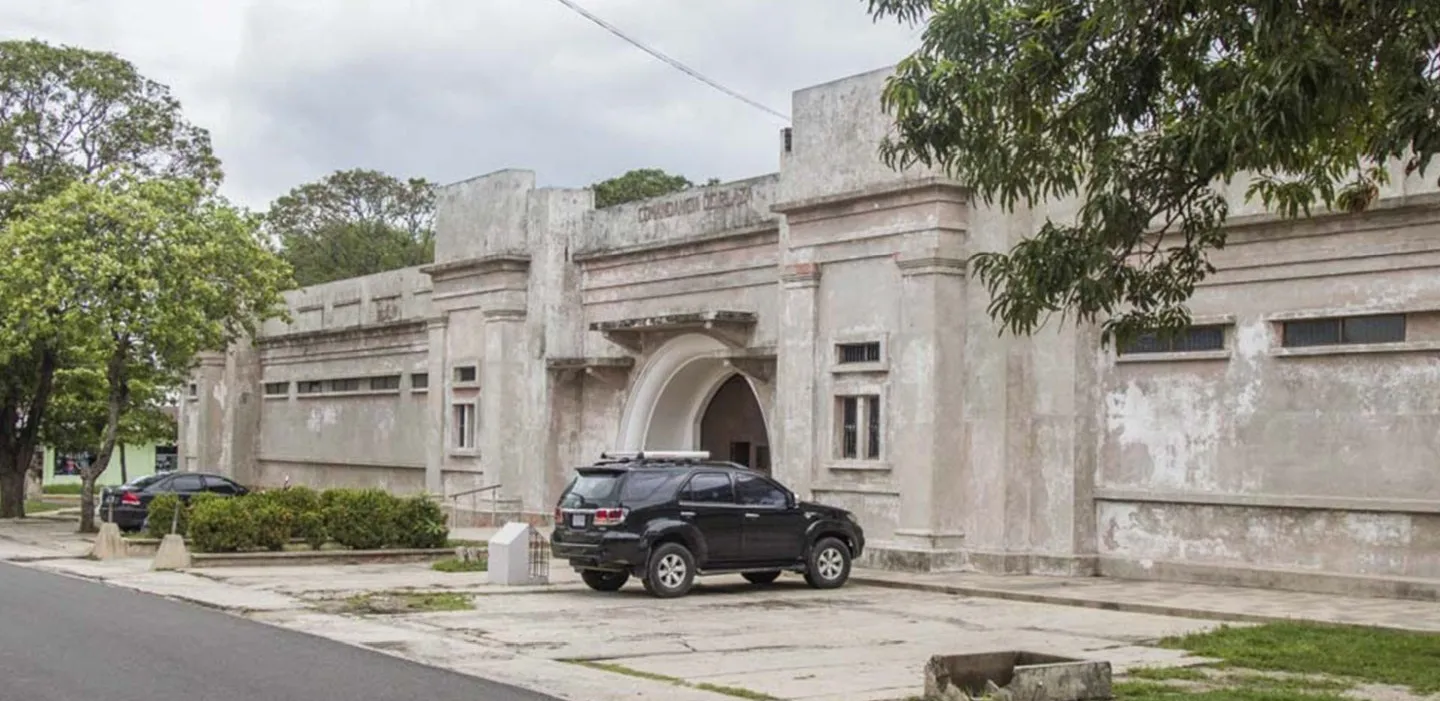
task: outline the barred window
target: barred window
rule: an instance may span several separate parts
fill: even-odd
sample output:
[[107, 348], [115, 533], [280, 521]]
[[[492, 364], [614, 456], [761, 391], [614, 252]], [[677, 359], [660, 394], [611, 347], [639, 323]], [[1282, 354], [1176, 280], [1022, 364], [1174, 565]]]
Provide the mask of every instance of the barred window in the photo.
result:
[[297, 394], [317, 394], [324, 392], [324, 383], [321, 381], [301, 381], [297, 383]]
[[1121, 348], [1121, 354], [1166, 353], [1179, 353], [1224, 350], [1224, 325], [1202, 325], [1188, 327], [1183, 331], [1167, 336], [1157, 333], [1147, 333], [1134, 338]]
[[377, 391], [399, 390], [402, 378], [398, 375], [390, 376], [374, 377], [370, 378], [370, 389]]
[[264, 394], [267, 396], [285, 396], [289, 394], [290, 382], [271, 382], [264, 385]]
[[360, 378], [344, 378], [340, 379], [333, 379], [328, 381], [329, 391], [338, 393], [345, 392], [355, 392], [360, 390], [362, 386]]
[[843, 364], [880, 362], [881, 357], [881, 344], [877, 342], [865, 342], [861, 343], [846, 343], [837, 345], [838, 363]]
[[411, 379], [411, 388], [416, 390], [428, 388], [429, 381], [429, 377], [428, 373], [412, 373], [410, 377]]
[[859, 459], [878, 460], [881, 456], [881, 439], [882, 433], [880, 396], [876, 395], [837, 396], [837, 434], [836, 438], [837, 454], [840, 459], [853, 460]]
[[454, 380], [458, 383], [474, 383], [477, 379], [477, 368], [474, 366], [463, 366], [454, 368]]
[[1282, 346], [1287, 347], [1307, 347], [1332, 345], [1369, 344], [1405, 342], [1406, 336], [1406, 315], [1395, 314], [1289, 321], [1282, 324]]

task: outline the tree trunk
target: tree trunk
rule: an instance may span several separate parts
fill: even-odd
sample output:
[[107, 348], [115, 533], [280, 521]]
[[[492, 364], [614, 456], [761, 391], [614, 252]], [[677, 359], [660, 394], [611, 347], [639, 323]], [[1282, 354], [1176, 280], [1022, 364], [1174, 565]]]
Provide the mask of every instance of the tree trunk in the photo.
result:
[[89, 469], [81, 470], [82, 489], [81, 494], [81, 508], [79, 533], [95, 533], [99, 530], [95, 522], [95, 501], [94, 486], [98, 473]]
[[123, 484], [129, 482], [128, 475], [125, 444], [121, 441], [118, 445], [119, 456], [120, 460], [121, 482]]
[[[24, 518], [25, 488], [25, 479], [26, 471], [13, 469], [13, 456], [0, 456], [6, 463], [0, 467], [0, 518]], [[24, 463], [29, 464], [26, 459]]]

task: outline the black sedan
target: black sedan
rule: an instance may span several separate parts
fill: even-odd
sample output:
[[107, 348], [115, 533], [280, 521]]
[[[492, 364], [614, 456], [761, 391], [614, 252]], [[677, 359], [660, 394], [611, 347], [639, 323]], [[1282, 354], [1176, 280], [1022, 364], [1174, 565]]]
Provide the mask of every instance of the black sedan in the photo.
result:
[[144, 476], [117, 487], [106, 487], [101, 491], [99, 509], [101, 519], [107, 522], [113, 520], [123, 530], [138, 530], [144, 526], [150, 502], [158, 495], [164, 493], [176, 493], [182, 501], [188, 501], [192, 495], [203, 493], [211, 493], [227, 496], [240, 496], [249, 492], [245, 487], [224, 476], [206, 473], [174, 472], [165, 474]]

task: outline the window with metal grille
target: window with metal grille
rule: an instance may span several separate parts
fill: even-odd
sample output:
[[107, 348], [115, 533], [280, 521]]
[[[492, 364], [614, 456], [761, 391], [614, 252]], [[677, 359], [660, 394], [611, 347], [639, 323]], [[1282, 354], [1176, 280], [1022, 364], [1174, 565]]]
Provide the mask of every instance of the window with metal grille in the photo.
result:
[[297, 394], [317, 394], [324, 392], [324, 383], [321, 381], [301, 381], [297, 383]]
[[1290, 321], [1282, 323], [1282, 346], [1287, 347], [1307, 347], [1332, 345], [1395, 343], [1404, 342], [1406, 338], [1406, 315], [1394, 314]]
[[1151, 353], [1176, 353], [1224, 350], [1224, 325], [1203, 325], [1189, 327], [1183, 331], [1167, 336], [1157, 333], [1147, 333], [1134, 338], [1122, 347], [1121, 355]]
[[837, 348], [839, 364], [845, 364], [879, 362], [881, 358], [881, 344], [877, 342], [866, 342], [862, 343], [850, 343], [838, 344]]
[[839, 458], [849, 460], [863, 459], [878, 460], [881, 455], [881, 438], [882, 430], [880, 397], [876, 395], [837, 396], [837, 452]]
[[474, 366], [463, 366], [454, 368], [454, 380], [458, 383], [474, 383], [477, 379], [477, 368]]
[[429, 377], [428, 373], [412, 373], [410, 377], [411, 383], [411, 388], [416, 390], [428, 388]]
[[378, 391], [399, 390], [402, 378], [398, 375], [390, 376], [374, 377], [370, 378], [370, 389]]
[[284, 396], [288, 395], [290, 382], [271, 382], [264, 385], [264, 394], [267, 396]]
[[361, 378], [343, 378], [339, 379], [333, 379], [328, 381], [328, 391], [337, 393], [344, 392], [353, 392], [358, 391], [362, 388]]
[[461, 449], [473, 449], [475, 445], [476, 417], [476, 405], [468, 403], [453, 404], [453, 420], [452, 433], [455, 447]]

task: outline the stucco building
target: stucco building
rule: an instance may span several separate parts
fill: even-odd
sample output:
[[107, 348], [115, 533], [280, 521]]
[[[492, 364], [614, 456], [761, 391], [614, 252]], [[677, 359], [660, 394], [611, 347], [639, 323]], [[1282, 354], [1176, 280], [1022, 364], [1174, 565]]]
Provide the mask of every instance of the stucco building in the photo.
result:
[[502, 171], [445, 187], [439, 204], [436, 264], [302, 289], [289, 295], [293, 322], [269, 324], [254, 342], [202, 360], [181, 423], [181, 462], [258, 483], [367, 484], [448, 495], [491, 484], [503, 516], [546, 519], [571, 469], [610, 449], [703, 449], [771, 472], [806, 497], [857, 511], [874, 545], [867, 558], [883, 567], [1177, 578], [1434, 597], [1440, 589], [1440, 274], [1440, 199], [1424, 181], [1399, 171], [1373, 212], [1284, 222], [1242, 203], [1243, 183], [1235, 185], [1231, 243], [1214, 257], [1221, 269], [1194, 297], [1196, 328], [1178, 344], [1105, 351], [1094, 328], [1055, 325], [1027, 338], [1000, 334], [986, 313], [987, 293], [965, 270], [971, 252], [1005, 249], [1050, 217], [1067, 217], [1073, 202], [1009, 213], [971, 199], [962, 185], [928, 172], [893, 173], [875, 152], [888, 124], [878, 102], [886, 70], [797, 91], [775, 174], [596, 211], [587, 190], [537, 187], [533, 172]]

